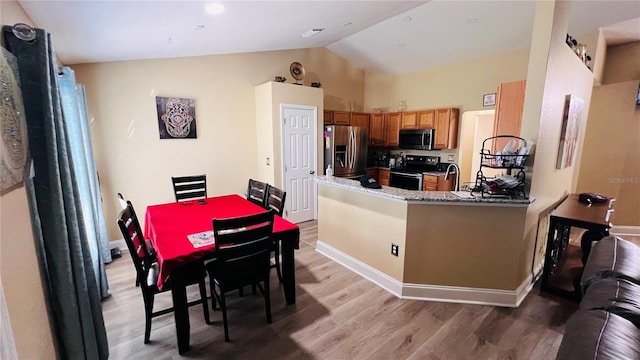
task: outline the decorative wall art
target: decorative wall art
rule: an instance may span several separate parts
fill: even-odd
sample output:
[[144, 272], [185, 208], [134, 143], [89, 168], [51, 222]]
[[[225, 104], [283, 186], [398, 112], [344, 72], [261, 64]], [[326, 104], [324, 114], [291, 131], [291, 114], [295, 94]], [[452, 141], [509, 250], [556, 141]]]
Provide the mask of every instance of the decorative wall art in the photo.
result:
[[158, 120], [160, 139], [196, 138], [195, 100], [191, 99], [163, 97], [156, 97]]
[[575, 157], [575, 150], [577, 145], [580, 126], [584, 104], [584, 100], [572, 95], [566, 95], [559, 145], [556, 165], [556, 169], [563, 169], [572, 165]]
[[5, 194], [21, 186], [23, 182], [29, 175], [30, 163], [27, 128], [23, 102], [20, 86], [17, 61], [13, 54], [2, 48], [2, 55], [0, 61], [0, 82], [1, 86], [0, 113], [1, 134], [0, 139], [0, 194]]
[[483, 95], [483, 106], [492, 106], [496, 104], [496, 93], [489, 93], [491, 94], [487, 94]]

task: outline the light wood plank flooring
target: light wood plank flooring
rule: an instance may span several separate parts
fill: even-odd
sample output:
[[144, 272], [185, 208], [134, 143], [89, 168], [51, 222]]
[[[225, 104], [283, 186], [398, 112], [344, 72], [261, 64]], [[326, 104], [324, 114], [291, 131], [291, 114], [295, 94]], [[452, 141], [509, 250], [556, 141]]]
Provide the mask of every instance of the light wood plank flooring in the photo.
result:
[[[271, 287], [273, 324], [266, 324], [262, 296], [248, 294], [241, 298], [232, 292], [228, 301], [231, 343], [224, 340], [220, 310], [212, 313], [214, 325], [205, 325], [201, 306], [190, 307], [191, 333], [191, 350], [182, 356], [177, 353], [173, 315], [169, 314], [153, 319], [150, 344], [143, 344], [144, 324], [143, 305], [140, 290], [134, 286], [134, 269], [127, 252], [106, 267], [112, 295], [103, 304], [103, 312], [109, 340], [111, 359], [322, 359], [554, 359], [561, 340], [566, 320], [576, 309], [576, 304], [533, 290], [518, 309], [399, 299], [365, 279], [318, 253], [313, 248], [317, 239], [317, 222], [301, 223], [301, 248], [296, 253], [297, 304], [286, 307], [282, 289], [273, 270]], [[172, 304], [170, 293], [164, 293], [156, 297], [156, 309]], [[190, 298], [197, 297], [197, 286], [190, 290]]]

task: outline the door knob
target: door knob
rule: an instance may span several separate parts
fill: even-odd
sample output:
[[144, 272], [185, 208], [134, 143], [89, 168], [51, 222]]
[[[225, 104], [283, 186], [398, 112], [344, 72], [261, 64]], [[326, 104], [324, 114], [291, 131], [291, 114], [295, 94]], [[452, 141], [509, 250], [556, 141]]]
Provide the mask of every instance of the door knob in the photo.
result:
[[313, 175], [314, 173], [315, 175], [315, 171], [314, 170], [310, 170], [310, 172], [309, 173]]

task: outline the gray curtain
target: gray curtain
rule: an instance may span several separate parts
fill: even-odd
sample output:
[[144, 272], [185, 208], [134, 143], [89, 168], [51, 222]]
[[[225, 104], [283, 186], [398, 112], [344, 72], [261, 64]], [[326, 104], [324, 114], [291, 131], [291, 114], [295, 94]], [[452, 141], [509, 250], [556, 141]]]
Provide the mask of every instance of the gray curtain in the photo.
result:
[[56, 345], [61, 359], [107, 359], [109, 355], [107, 337], [101, 310], [102, 287], [106, 285], [103, 255], [94, 239], [100, 231], [100, 225], [89, 211], [93, 197], [87, 177], [93, 170], [77, 165], [89, 160], [73, 154], [78, 147], [75, 137], [84, 135], [70, 132], [76, 125], [64, 122], [79, 118], [80, 109], [71, 115], [72, 96], [65, 92], [62, 96], [57, 65], [53, 53], [50, 36], [40, 29], [35, 29], [36, 38], [32, 40], [23, 40], [16, 37], [9, 26], [3, 26], [3, 36], [6, 47], [17, 59], [29, 141], [35, 176], [26, 183], [31, 203], [35, 238], [41, 267], [47, 288], [47, 294]]

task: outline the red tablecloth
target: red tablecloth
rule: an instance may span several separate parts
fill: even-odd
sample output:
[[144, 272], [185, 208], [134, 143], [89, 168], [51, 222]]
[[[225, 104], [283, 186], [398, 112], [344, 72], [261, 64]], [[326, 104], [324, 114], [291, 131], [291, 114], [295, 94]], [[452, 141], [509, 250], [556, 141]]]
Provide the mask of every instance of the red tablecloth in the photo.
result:
[[[195, 248], [188, 239], [186, 235], [212, 230], [212, 218], [227, 218], [250, 215], [266, 211], [266, 210], [238, 195], [227, 195], [205, 199], [207, 204], [200, 204], [196, 201], [183, 203], [176, 202], [164, 204], [148, 206], [146, 211], [144, 232], [145, 238], [150, 240], [155, 248], [160, 269], [160, 274], [157, 285], [161, 289], [163, 284], [168, 278], [172, 270], [184, 264], [200, 259], [213, 256], [215, 249], [215, 244]], [[289, 231], [298, 231], [298, 226], [276, 215], [274, 223], [274, 234]], [[299, 249], [299, 242], [295, 242], [294, 248]]]

